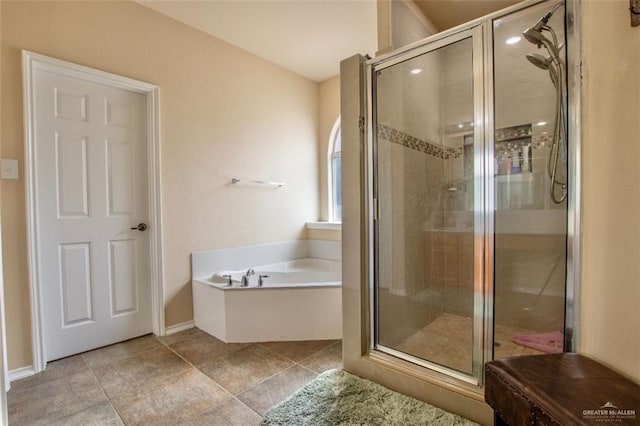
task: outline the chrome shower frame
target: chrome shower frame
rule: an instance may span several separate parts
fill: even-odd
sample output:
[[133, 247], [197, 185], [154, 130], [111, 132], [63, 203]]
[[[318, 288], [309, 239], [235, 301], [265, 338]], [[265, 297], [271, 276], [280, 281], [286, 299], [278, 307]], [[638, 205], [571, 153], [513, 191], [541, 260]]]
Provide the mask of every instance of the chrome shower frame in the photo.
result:
[[[363, 129], [365, 134], [365, 145], [362, 150], [364, 161], [361, 178], [363, 198], [363, 252], [363, 272], [364, 298], [369, 301], [364, 321], [369, 323], [363, 348], [371, 361], [386, 367], [392, 364], [395, 370], [435, 383], [439, 382], [468, 391], [482, 393], [484, 362], [493, 359], [494, 260], [495, 204], [494, 180], [487, 176], [495, 176], [494, 163], [495, 142], [493, 132], [493, 21], [519, 11], [544, 4], [550, 5], [557, 2], [548, 0], [529, 0], [438, 34], [365, 62], [363, 71], [366, 82], [364, 90], [365, 105]], [[475, 187], [476, 199], [474, 203], [474, 228], [475, 248], [476, 264], [474, 271], [474, 323], [473, 374], [469, 375], [387, 348], [376, 346], [375, 312], [374, 234], [378, 208], [374, 193], [374, 171], [376, 158], [373, 122], [375, 92], [373, 71], [381, 65], [389, 66], [464, 38], [473, 31], [481, 33], [481, 47], [484, 53], [481, 67], [484, 75], [482, 105], [474, 105], [482, 111], [475, 119], [481, 119], [481, 124], [476, 131], [479, 147], [474, 153], [474, 167], [484, 176]], [[566, 287], [565, 298], [565, 352], [576, 352], [579, 342], [579, 306], [581, 255], [580, 239], [581, 171], [580, 103], [581, 81], [579, 0], [565, 0], [565, 29], [566, 47], [564, 55], [567, 75], [567, 127], [568, 167]], [[416, 370], [416, 364], [424, 369]], [[474, 53], [477, 47], [474, 38]]]
[[[373, 212], [373, 218], [377, 219], [378, 201], [371, 195], [376, 193], [375, 163], [377, 165], [376, 134], [372, 126], [375, 113], [373, 102], [375, 95], [375, 72], [392, 66], [409, 59], [434, 51], [451, 44], [471, 38], [473, 55], [473, 89], [474, 111], [482, 111], [485, 107], [483, 103], [484, 90], [483, 71], [485, 65], [482, 54], [486, 29], [481, 23], [461, 30], [397, 55], [392, 54], [370, 60], [366, 65], [367, 107], [366, 111], [368, 127], [367, 138], [367, 175], [365, 180], [368, 184], [365, 192], [369, 211]], [[375, 317], [375, 307], [371, 312], [370, 344], [372, 349], [429, 369], [471, 386], [479, 386], [482, 382], [484, 356], [476, 356], [476, 348], [485, 347], [484, 325], [474, 319], [473, 327], [473, 342], [474, 352], [471, 375], [466, 374], [444, 366], [403, 353], [392, 348], [379, 345], [374, 348], [376, 338]], [[483, 201], [485, 188], [481, 180], [477, 179], [474, 182], [474, 194], [479, 194], [474, 199], [474, 252], [484, 251], [483, 242], [485, 213]], [[485, 269], [481, 258], [475, 258], [474, 263], [474, 315], [478, 318], [484, 317], [485, 309], [481, 275]], [[481, 157], [484, 150], [485, 124], [477, 119], [484, 114], [479, 114], [474, 120], [474, 139], [479, 142], [474, 143], [474, 170], [481, 170], [485, 167]], [[370, 302], [372, 307], [378, 306], [374, 289], [376, 278], [373, 260], [376, 252], [374, 245], [374, 220], [370, 220], [367, 227], [369, 231], [369, 286]]]

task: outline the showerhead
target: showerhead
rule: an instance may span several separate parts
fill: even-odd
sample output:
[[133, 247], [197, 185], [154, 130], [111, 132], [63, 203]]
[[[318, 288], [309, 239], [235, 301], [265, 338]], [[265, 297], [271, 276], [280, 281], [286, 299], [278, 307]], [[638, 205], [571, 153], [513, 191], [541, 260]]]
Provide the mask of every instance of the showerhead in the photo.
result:
[[547, 39], [542, 34], [540, 30], [538, 30], [534, 27], [528, 28], [522, 33], [526, 40], [533, 44], [537, 45], [538, 48], [542, 47], [542, 46]]
[[553, 84], [557, 88], [559, 83], [558, 80], [559, 79], [558, 70], [554, 65], [554, 59], [551, 57], [545, 57], [541, 55], [537, 54], [526, 54], [525, 56], [528, 61], [537, 67], [543, 70], [548, 70]]
[[545, 29], [547, 24], [549, 20], [555, 12], [562, 4], [562, 2], [559, 2], [553, 7], [532, 27], [526, 29], [523, 34], [526, 40], [535, 45], [539, 48], [546, 42], [550, 43], [548, 39], [542, 35], [542, 30]]
[[549, 53], [550, 57], [555, 60], [559, 60], [559, 48], [539, 31], [534, 28], [528, 28], [522, 33], [525, 39], [533, 44], [537, 45], [538, 48], [545, 47]]
[[544, 70], [548, 70], [551, 59], [548, 57], [546, 58], [541, 55], [537, 54], [526, 54], [526, 59], [530, 62], [537, 67], [542, 69]]

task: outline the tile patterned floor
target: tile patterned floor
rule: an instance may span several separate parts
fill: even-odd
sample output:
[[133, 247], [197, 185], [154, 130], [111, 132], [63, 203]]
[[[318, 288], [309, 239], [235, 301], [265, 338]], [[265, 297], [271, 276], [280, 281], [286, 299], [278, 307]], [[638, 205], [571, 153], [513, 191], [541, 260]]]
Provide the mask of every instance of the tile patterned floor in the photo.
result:
[[342, 367], [342, 346], [340, 341], [273, 342], [250, 344], [227, 344], [197, 329], [193, 329], [161, 338], [149, 335], [49, 363], [46, 371], [12, 383], [8, 397], [9, 423], [13, 425], [224, 425], [250, 426], [259, 424], [264, 413], [325, 370]]
[[[471, 373], [472, 363], [472, 318], [444, 313], [429, 324], [399, 344], [396, 349], [466, 373]], [[510, 356], [540, 354], [541, 352], [516, 344], [511, 340], [515, 335], [531, 333], [531, 331], [519, 328], [497, 324], [494, 331], [495, 339], [501, 345], [494, 347], [495, 359]]]

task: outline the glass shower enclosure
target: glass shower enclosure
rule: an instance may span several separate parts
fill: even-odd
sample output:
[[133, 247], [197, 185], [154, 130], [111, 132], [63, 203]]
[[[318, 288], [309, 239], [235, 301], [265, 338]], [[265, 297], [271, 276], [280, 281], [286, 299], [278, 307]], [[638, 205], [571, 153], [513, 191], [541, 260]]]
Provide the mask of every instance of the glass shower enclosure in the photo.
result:
[[484, 361], [505, 356], [563, 350], [567, 243], [568, 146], [566, 132], [566, 58], [563, 3], [532, 2], [509, 13], [480, 21], [367, 62], [367, 147], [366, 151], [371, 329], [370, 348], [472, 384], [481, 384]]

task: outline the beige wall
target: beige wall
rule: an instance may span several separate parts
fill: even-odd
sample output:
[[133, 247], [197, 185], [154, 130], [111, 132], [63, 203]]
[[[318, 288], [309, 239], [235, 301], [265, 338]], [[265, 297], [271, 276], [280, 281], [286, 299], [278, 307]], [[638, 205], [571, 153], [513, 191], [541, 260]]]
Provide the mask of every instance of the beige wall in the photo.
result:
[[307, 236], [309, 239], [331, 241], [341, 241], [341, 230], [333, 230], [307, 229]]
[[376, 57], [392, 50], [392, 35], [391, 20], [392, 16], [391, 11], [391, 0], [376, 0], [377, 6], [377, 50], [375, 55]]
[[628, 2], [623, 0], [609, 1], [590, 1], [582, 2], [583, 84], [582, 138], [583, 168], [583, 183], [582, 278], [579, 350], [640, 381], [640, 227], [638, 219], [640, 208], [640, 149], [638, 127], [640, 114], [640, 27], [632, 28], [629, 23]]
[[327, 221], [329, 217], [328, 194], [329, 190], [327, 182], [328, 164], [328, 152], [330, 139], [332, 130], [336, 122], [340, 115], [340, 79], [338, 75], [319, 83], [319, 138], [318, 143], [320, 195], [320, 220]]
[[375, 56], [377, 56], [424, 38], [436, 33], [437, 30], [427, 17], [425, 17], [413, 0], [377, 0], [377, 37], [378, 49]]
[[393, 0], [391, 3], [391, 30], [392, 44], [394, 49], [407, 45], [427, 37], [437, 32], [432, 23], [425, 17], [412, 0]]
[[[8, 330], [9, 369], [31, 364], [29, 300], [28, 292], [22, 124], [20, 49], [25, 49], [159, 85], [161, 89], [161, 137], [164, 237], [164, 271], [166, 324], [173, 325], [192, 319], [189, 254], [194, 251], [302, 238], [306, 236], [305, 223], [318, 218], [318, 84], [137, 4], [126, 2], [10, 2], [2, 1], [2, 155], [20, 160], [21, 180], [2, 182], [2, 221]], [[289, 186], [278, 190], [228, 185], [232, 177], [285, 181]]]

